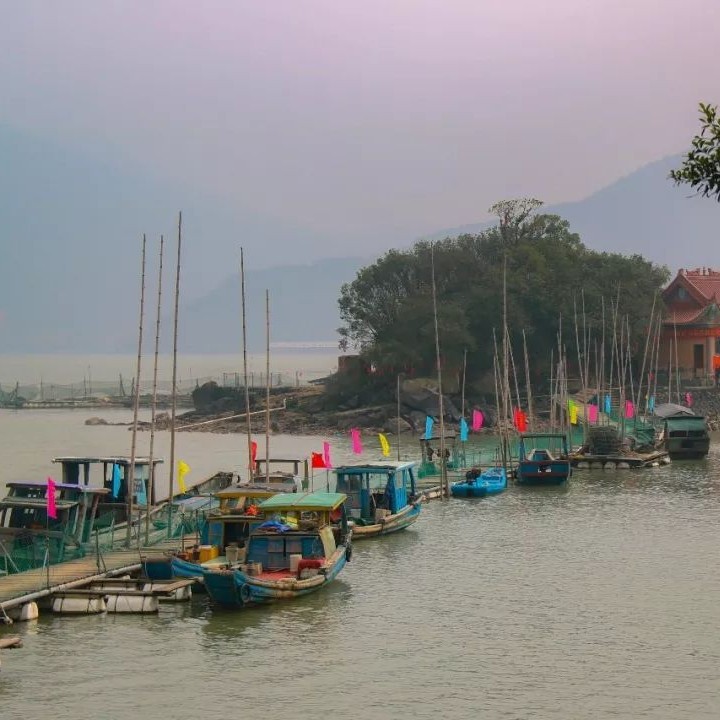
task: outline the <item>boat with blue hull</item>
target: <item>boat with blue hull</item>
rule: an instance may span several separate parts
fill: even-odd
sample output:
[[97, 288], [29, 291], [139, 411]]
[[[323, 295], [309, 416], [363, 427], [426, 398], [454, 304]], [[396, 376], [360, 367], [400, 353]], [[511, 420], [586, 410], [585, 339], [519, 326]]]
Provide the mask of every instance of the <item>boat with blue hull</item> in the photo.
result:
[[505, 469], [501, 467], [494, 467], [481, 471], [475, 468], [470, 470], [466, 473], [465, 480], [452, 483], [450, 487], [450, 491], [453, 497], [462, 498], [467, 498], [484, 497], [488, 495], [497, 494], [502, 492], [507, 489], [507, 475]]
[[262, 503], [259, 508], [266, 520], [250, 532], [244, 562], [222, 568], [203, 567], [203, 577], [206, 589], [212, 600], [219, 605], [234, 608], [243, 608], [283, 600], [296, 599], [322, 588], [334, 580], [351, 557], [351, 531], [348, 525], [345, 508], [346, 494], [317, 492], [304, 494], [285, 493], [276, 495]]
[[572, 474], [571, 460], [569, 456], [567, 438], [564, 434], [556, 433], [529, 433], [520, 435], [518, 450], [518, 465], [515, 472], [517, 484], [534, 485], [558, 485], [566, 482]]
[[224, 567], [229, 564], [244, 561], [247, 541], [252, 529], [265, 520], [258, 508], [261, 503], [284, 490], [295, 491], [294, 485], [252, 483], [235, 485], [213, 494], [214, 507], [200, 526], [199, 540], [196, 544], [178, 551], [159, 554], [149, 554], [143, 558], [144, 574], [151, 579], [192, 578], [202, 582], [203, 567]]
[[348, 496], [348, 513], [353, 525], [353, 539], [357, 540], [385, 535], [407, 528], [417, 520], [420, 514], [422, 497], [417, 491], [415, 477], [415, 462], [404, 462], [380, 461], [340, 466], [336, 468], [337, 481], [336, 490]]

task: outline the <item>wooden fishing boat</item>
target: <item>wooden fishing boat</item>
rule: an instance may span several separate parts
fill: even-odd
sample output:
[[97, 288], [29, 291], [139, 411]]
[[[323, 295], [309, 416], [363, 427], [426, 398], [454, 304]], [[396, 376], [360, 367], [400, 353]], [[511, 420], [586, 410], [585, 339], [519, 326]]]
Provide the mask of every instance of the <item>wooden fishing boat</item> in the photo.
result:
[[276, 486], [278, 492], [296, 492], [303, 490], [303, 479], [300, 475], [299, 469], [302, 461], [298, 459], [271, 458], [268, 460], [260, 458], [256, 459], [251, 482], [257, 484]]
[[143, 557], [143, 567], [146, 576], [151, 579], [193, 578], [202, 581], [204, 567], [224, 567], [245, 562], [246, 545], [251, 531], [265, 520], [259, 509], [260, 504], [281, 491], [278, 484], [268, 485], [255, 483], [250, 485], [235, 485], [214, 494], [216, 505], [208, 514], [200, 529], [198, 543], [177, 552], [150, 553]]
[[264, 502], [258, 507], [267, 520], [251, 531], [248, 539], [245, 560], [236, 567], [218, 568], [203, 567], [203, 576], [206, 589], [213, 601], [223, 606], [240, 608], [282, 600], [295, 599], [318, 590], [334, 580], [351, 556], [351, 531], [348, 525], [345, 509], [346, 494], [317, 492], [304, 494], [279, 493]]
[[467, 472], [464, 480], [456, 482], [451, 484], [450, 491], [453, 497], [464, 498], [484, 497], [488, 495], [502, 493], [507, 487], [507, 475], [505, 469], [501, 467], [493, 467], [482, 471], [478, 469], [472, 469]]
[[91, 488], [74, 484], [56, 483], [55, 499], [57, 519], [49, 518], [47, 514], [47, 482], [7, 482], [7, 495], [0, 503], [0, 575], [10, 574], [47, 566], [82, 557], [86, 554], [86, 546], [91, 540], [99, 506], [109, 492], [104, 488]]
[[564, 434], [556, 433], [524, 433], [519, 435], [518, 458], [518, 465], [515, 471], [516, 481], [520, 484], [535, 485], [557, 485], [566, 482], [571, 475], [572, 471], [568, 449], [567, 438]]
[[709, 452], [710, 438], [708, 426], [705, 417], [696, 415], [690, 408], [676, 404], [666, 403], [655, 407], [654, 415], [662, 422], [659, 443], [663, 449], [667, 451], [671, 460], [704, 459]]
[[353, 525], [353, 537], [355, 540], [384, 535], [407, 528], [417, 520], [421, 510], [422, 496], [417, 493], [414, 471], [416, 462], [405, 462], [382, 461], [340, 466], [335, 470], [337, 477], [336, 490], [348, 496], [348, 512]]

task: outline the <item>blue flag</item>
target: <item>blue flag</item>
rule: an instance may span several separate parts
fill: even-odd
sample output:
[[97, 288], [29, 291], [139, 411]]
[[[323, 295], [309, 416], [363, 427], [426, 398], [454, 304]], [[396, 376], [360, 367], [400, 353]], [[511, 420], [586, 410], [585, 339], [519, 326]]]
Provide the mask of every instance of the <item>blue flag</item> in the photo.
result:
[[147, 498], [145, 484], [145, 480], [136, 477], [135, 484], [135, 492], [136, 502], [138, 506], [147, 506]]
[[468, 439], [468, 434], [469, 430], [468, 425], [465, 418], [461, 418], [460, 423], [460, 441], [465, 443]]
[[113, 464], [112, 475], [112, 498], [118, 498], [121, 486], [120, 468], [118, 464]]
[[430, 440], [432, 437], [432, 433], [433, 425], [434, 421], [432, 417], [428, 416], [426, 417], [425, 438], [426, 440]]
[[655, 408], [655, 397], [654, 395], [650, 396], [650, 397], [648, 401], [648, 409], [650, 413], [653, 413]]
[[610, 414], [611, 412], [612, 407], [611, 402], [611, 397], [610, 395], [606, 395], [604, 399], [604, 411], [606, 414]]

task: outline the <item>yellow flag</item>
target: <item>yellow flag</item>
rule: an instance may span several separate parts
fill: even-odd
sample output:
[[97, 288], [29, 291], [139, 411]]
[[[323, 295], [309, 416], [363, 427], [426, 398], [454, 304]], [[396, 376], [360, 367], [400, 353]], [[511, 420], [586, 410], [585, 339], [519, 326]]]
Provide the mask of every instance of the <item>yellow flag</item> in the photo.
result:
[[179, 490], [183, 493], [187, 492], [186, 485], [185, 487], [184, 477], [191, 469], [184, 461], [180, 460], [178, 463], [178, 484]]
[[390, 456], [390, 446], [388, 440], [385, 435], [381, 433], [378, 435], [382, 451], [383, 456]]
[[578, 423], [578, 410], [577, 405], [573, 404], [570, 409], [570, 422], [574, 425]]

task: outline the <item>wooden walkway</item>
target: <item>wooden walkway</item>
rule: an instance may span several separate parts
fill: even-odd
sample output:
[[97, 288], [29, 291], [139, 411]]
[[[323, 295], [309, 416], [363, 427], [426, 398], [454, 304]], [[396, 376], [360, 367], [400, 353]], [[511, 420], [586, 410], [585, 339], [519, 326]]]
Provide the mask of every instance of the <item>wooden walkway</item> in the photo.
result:
[[0, 577], [0, 614], [8, 609], [49, 596], [59, 591], [73, 589], [104, 578], [135, 572], [140, 569], [143, 557], [150, 553], [160, 553], [179, 549], [183, 544], [187, 547], [196, 543], [196, 534], [168, 540], [148, 548], [119, 549], [102, 553], [99, 557], [92, 555], [46, 567]]

